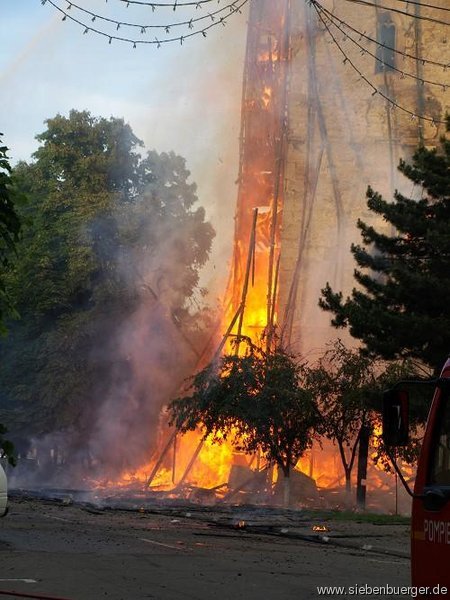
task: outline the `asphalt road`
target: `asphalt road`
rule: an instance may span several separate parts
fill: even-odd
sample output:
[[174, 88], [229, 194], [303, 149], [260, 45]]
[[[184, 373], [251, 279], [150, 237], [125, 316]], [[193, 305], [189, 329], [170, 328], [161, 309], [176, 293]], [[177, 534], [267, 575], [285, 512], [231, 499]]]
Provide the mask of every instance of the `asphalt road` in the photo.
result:
[[[325, 523], [330, 530], [322, 543], [308, 541], [315, 519], [304, 515], [296, 522], [295, 514], [254, 513], [238, 508], [232, 509], [225, 515], [215, 515], [213, 509], [208, 512], [179, 510], [164, 515], [137, 511], [90, 511], [74, 505], [59, 505], [34, 501], [14, 500], [9, 515], [0, 521], [0, 592], [12, 590], [33, 595], [45, 595], [71, 600], [100, 600], [104, 598], [116, 600], [282, 600], [330, 598], [343, 598], [343, 594], [319, 595], [317, 586], [388, 585], [407, 586], [409, 582], [408, 525], [384, 526], [350, 523]], [[14, 598], [0, 593], [0, 598]]]

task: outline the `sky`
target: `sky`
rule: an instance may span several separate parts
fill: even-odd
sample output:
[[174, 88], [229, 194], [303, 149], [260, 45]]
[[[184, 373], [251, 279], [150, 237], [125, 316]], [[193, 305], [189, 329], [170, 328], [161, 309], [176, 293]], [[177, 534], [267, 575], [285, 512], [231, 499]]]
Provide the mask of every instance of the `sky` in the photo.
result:
[[[102, 37], [90, 31], [83, 35], [84, 28], [68, 19], [62, 22], [62, 14], [48, 2], [42, 5], [40, 0], [0, 0], [0, 128], [12, 162], [30, 159], [37, 146], [36, 135], [45, 130], [45, 120], [58, 114], [67, 115], [71, 109], [89, 110], [94, 116], [123, 118], [144, 143], [146, 150], [173, 151], [185, 157], [193, 180], [197, 183], [199, 199], [218, 233], [208, 271], [205, 283], [218, 291], [226, 277], [233, 232], [233, 221], [237, 190], [235, 183], [238, 171], [238, 145], [243, 67], [246, 37], [246, 10], [227, 19], [227, 26], [213, 26], [205, 37], [199, 35], [180, 43], [164, 44], [159, 48], [153, 45], [132, 45]], [[205, 10], [158, 8], [153, 14], [149, 7], [127, 6], [122, 0], [76, 0], [69, 14], [100, 29], [102, 21], [91, 22], [91, 17], [75, 9], [76, 5], [120, 21], [159, 24], [205, 14]], [[122, 26], [118, 33], [114, 27], [109, 33], [152, 39], [153, 33], [141, 36]], [[70, 3], [66, 0], [53, 0], [55, 4], [66, 10]]]

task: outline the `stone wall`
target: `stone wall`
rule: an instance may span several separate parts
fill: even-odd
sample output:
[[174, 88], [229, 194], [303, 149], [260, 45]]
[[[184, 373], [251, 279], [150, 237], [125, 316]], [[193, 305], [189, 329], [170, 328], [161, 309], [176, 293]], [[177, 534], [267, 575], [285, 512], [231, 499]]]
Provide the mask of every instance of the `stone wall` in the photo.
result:
[[[394, 54], [394, 65], [400, 72], [385, 67], [368, 53], [377, 54], [377, 45], [347, 29], [348, 36], [329, 25], [347, 57], [346, 61], [312, 7], [307, 2], [291, 2], [291, 48], [288, 95], [288, 136], [286, 162], [278, 310], [285, 337], [293, 351], [308, 354], [323, 347], [330, 339], [346, 335], [330, 326], [331, 315], [317, 307], [320, 291], [328, 281], [334, 290], [349, 294], [354, 285], [353, 272], [355, 266], [349, 244], [361, 241], [356, 225], [357, 218], [373, 223], [373, 217], [367, 209], [365, 193], [369, 184], [389, 200], [396, 188], [408, 194], [419, 192], [396, 171], [399, 158], [409, 158], [421, 138], [428, 145], [435, 145], [445, 129], [443, 125], [419, 120], [397, 108], [374, 92], [350, 65], [350, 60], [376, 88], [400, 105], [417, 114], [424, 114], [439, 121], [449, 108], [450, 73], [439, 66], [405, 57], [404, 53], [443, 63], [450, 58], [449, 28], [426, 20], [420, 20], [374, 7], [329, 1], [322, 4], [356, 29], [375, 39], [379, 36], [382, 22], [395, 27], [395, 45], [401, 54]], [[427, 14], [425, 8], [418, 7], [422, 16], [442, 16], [435, 10]], [[349, 39], [350, 34], [364, 48], [366, 53]], [[446, 0], [435, 0], [434, 5], [446, 5]], [[387, 228], [385, 223], [375, 223], [378, 229]], [[401, 73], [410, 73], [419, 78], [415, 79]], [[422, 83], [421, 79], [441, 84]]]

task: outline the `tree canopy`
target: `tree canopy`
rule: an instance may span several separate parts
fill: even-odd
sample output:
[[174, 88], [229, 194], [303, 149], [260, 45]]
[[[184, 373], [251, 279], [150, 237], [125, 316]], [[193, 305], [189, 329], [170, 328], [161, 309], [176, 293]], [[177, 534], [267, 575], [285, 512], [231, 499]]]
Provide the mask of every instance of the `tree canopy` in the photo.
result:
[[288, 479], [291, 469], [310, 446], [315, 435], [320, 421], [316, 403], [310, 391], [305, 387], [302, 366], [281, 348], [268, 352], [247, 340], [247, 350], [244, 355], [227, 354], [195, 375], [188, 395], [173, 401], [169, 406], [173, 424], [182, 432], [201, 427], [205, 435], [220, 443], [225, 438], [229, 438], [238, 449], [249, 454], [261, 450], [268, 460], [275, 462]]
[[13, 313], [14, 309], [8, 294], [5, 282], [5, 272], [10, 266], [11, 256], [16, 253], [16, 247], [19, 240], [21, 229], [21, 221], [18, 214], [18, 205], [23, 203], [24, 198], [19, 192], [15, 184], [12, 174], [12, 169], [7, 154], [8, 148], [2, 144], [2, 134], [0, 134], [0, 270], [0, 333], [5, 333], [4, 319]]
[[[153, 345], [160, 361], [167, 359], [167, 349], [155, 347], [162, 343], [163, 321], [181, 334], [192, 318], [191, 304], [200, 296], [199, 271], [208, 259], [214, 232], [198, 202], [195, 184], [189, 181], [190, 173], [183, 158], [172, 152], [139, 154], [142, 143], [122, 119], [94, 117], [89, 112], [72, 110], [68, 117], [59, 115], [46, 121], [46, 130], [37, 136], [40, 146], [29, 163], [19, 163], [13, 171], [17, 185], [30, 199], [19, 215], [27, 220], [18, 248], [19, 259], [7, 275], [8, 289], [22, 319], [9, 323], [11, 336], [0, 344], [0, 374], [2, 405], [14, 420], [16, 429], [36, 434], [76, 426], [85, 437], [93, 422], [93, 416], [109, 393], [111, 386], [127, 395], [134, 366], [123, 348], [121, 329], [131, 314], [142, 320], [139, 312], [144, 305], [148, 320], [142, 327], [142, 337]], [[139, 391], [142, 427], [149, 419], [144, 396], [154, 390]], [[151, 409], [157, 414], [163, 400], [159, 399]], [[173, 361], [180, 359], [173, 347]], [[180, 362], [180, 378], [186, 375]]]
[[331, 323], [336, 327], [348, 327], [351, 335], [362, 342], [368, 355], [386, 359], [409, 358], [418, 359], [438, 373], [450, 350], [450, 309], [448, 301], [450, 290], [450, 142], [444, 139], [439, 148], [429, 149], [422, 146], [416, 150], [411, 164], [401, 161], [398, 169], [422, 192], [420, 199], [410, 198], [397, 191], [393, 202], [388, 202], [370, 187], [367, 192], [367, 203], [369, 210], [392, 226], [393, 234], [382, 233], [359, 219], [357, 224], [362, 236], [362, 245], [352, 245], [351, 251], [357, 264], [354, 274], [357, 284], [350, 296], [344, 299], [342, 292], [335, 292], [327, 282], [319, 302], [321, 308], [335, 314]]
[[[24, 196], [19, 193], [12, 176], [12, 169], [7, 154], [8, 148], [2, 144], [2, 134], [0, 134], [0, 333], [6, 334], [5, 318], [17, 314], [10, 298], [6, 283], [5, 272], [11, 268], [11, 255], [15, 255], [17, 243], [19, 242], [22, 225], [18, 213], [18, 205], [23, 204]], [[3, 437], [7, 431], [6, 427], [0, 423], [0, 456], [6, 456], [10, 464], [15, 465], [14, 448], [10, 441]]]
[[358, 350], [346, 348], [341, 341], [337, 339], [327, 350], [314, 366], [308, 367], [307, 372], [308, 385], [318, 402], [322, 419], [324, 436], [337, 444], [345, 475], [347, 492], [350, 492], [352, 470], [354, 465], [361, 428], [371, 425], [373, 412], [369, 400], [369, 394], [374, 390], [376, 377], [372, 361], [368, 358], [361, 355]]
[[[372, 437], [376, 459], [387, 471], [389, 461], [379, 433], [381, 423], [382, 393], [400, 380], [423, 377], [426, 373], [412, 360], [390, 361], [374, 360], [354, 348], [348, 348], [339, 339], [329, 345], [325, 352], [314, 364], [305, 366], [307, 386], [312, 392], [317, 401], [322, 420], [322, 435], [337, 445], [345, 476], [347, 494], [351, 492], [351, 480], [361, 436], [365, 434]], [[414, 463], [421, 440], [421, 433], [428, 414], [431, 399], [428, 393], [422, 394], [418, 393], [411, 394], [410, 418], [411, 440], [409, 444], [399, 450], [399, 458], [410, 464]]]

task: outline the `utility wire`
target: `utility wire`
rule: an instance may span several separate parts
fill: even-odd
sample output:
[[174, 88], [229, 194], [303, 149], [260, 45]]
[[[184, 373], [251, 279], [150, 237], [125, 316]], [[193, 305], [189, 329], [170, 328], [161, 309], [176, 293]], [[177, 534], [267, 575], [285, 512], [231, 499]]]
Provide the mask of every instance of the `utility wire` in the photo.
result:
[[444, 11], [445, 12], [450, 12], [450, 8], [423, 3], [418, 1], [410, 0], [397, 0], [395, 1], [401, 2], [407, 5], [405, 10], [407, 10], [409, 4], [422, 7], [427, 8]]
[[[344, 29], [338, 24], [334, 22], [332, 17], [329, 12], [322, 8], [323, 14], [327, 13], [326, 16], [331, 24], [344, 34], [345, 38], [349, 40], [360, 49], [362, 54], [367, 54], [372, 57], [383, 66], [386, 65], [385, 61], [381, 58], [367, 49], [350, 35], [344, 31]], [[398, 68], [391, 64], [388, 64], [389, 68], [401, 74], [401, 78], [408, 77], [421, 82], [423, 86], [425, 84], [436, 86], [440, 88], [444, 91], [446, 91], [448, 86], [442, 83], [426, 79]], [[380, 48], [388, 48], [381, 44], [380, 44]]]
[[319, 4], [322, 11], [339, 23], [355, 33], [361, 38], [363, 38], [377, 45], [409, 59], [422, 62], [424, 64], [428, 64], [441, 67], [446, 71], [450, 64], [441, 63], [441, 62], [428, 59], [404, 52], [380, 42], [374, 38], [367, 35], [366, 31], [362, 32], [351, 25], [347, 22], [341, 19], [334, 13]]
[[382, 5], [366, 0], [344, 0], [350, 3], [359, 4], [371, 7], [379, 8], [407, 16], [411, 18], [428, 21], [431, 22], [447, 26], [450, 26], [450, 22], [448, 22], [438, 19], [429, 16], [423, 15], [412, 14], [403, 10], [398, 9]]
[[372, 95], [374, 96], [378, 94], [388, 102], [391, 106], [409, 114], [412, 120], [418, 119], [436, 124], [440, 123], [445, 124], [446, 122], [442, 120], [437, 120], [431, 117], [424, 115], [419, 115], [407, 108], [402, 106], [392, 99], [387, 96], [384, 92], [380, 90], [368, 79], [348, 56], [336, 37], [330, 29], [327, 22], [324, 17], [321, 10], [321, 5], [315, 0], [309, 0], [315, 10], [321, 22], [322, 22], [333, 41], [344, 58], [344, 64], [348, 63], [365, 83], [373, 90]]

